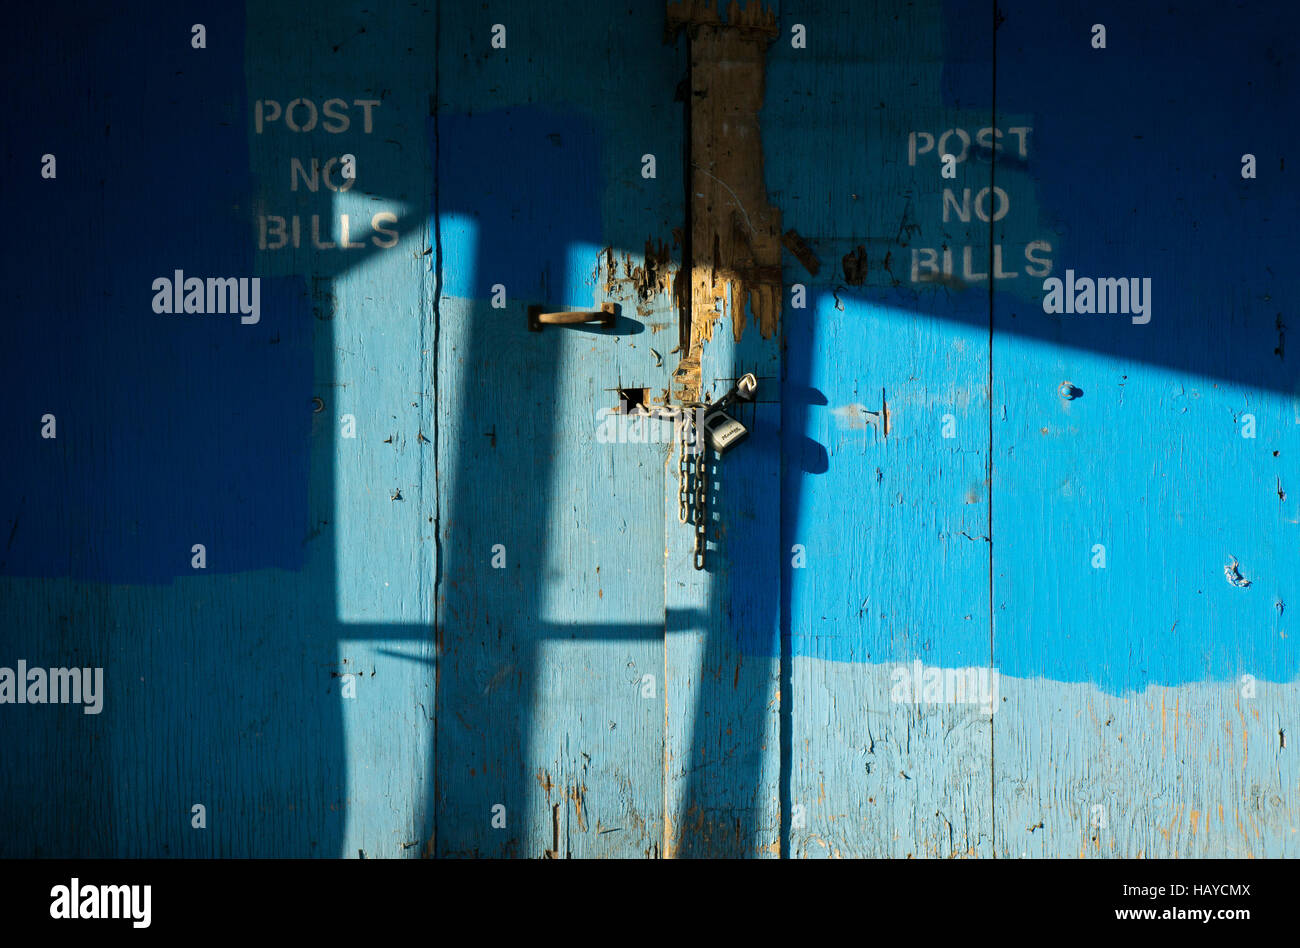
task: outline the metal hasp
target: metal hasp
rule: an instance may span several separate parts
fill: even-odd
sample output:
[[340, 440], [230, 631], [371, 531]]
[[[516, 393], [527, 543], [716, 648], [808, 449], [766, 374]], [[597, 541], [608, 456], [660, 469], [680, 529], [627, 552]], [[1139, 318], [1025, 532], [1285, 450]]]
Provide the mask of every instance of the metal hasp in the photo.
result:
[[527, 310], [529, 331], [540, 332], [544, 325], [576, 325], [598, 321], [603, 328], [614, 328], [617, 316], [617, 303], [605, 302], [599, 311], [574, 311], [544, 312], [544, 307], [540, 305], [530, 305]]

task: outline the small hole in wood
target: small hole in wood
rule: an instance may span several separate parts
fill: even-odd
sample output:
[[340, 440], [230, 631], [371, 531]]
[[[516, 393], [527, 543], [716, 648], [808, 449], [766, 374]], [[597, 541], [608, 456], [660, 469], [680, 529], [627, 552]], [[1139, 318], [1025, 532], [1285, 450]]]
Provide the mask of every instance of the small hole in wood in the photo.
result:
[[637, 388], [618, 388], [619, 402], [618, 411], [625, 414], [646, 410], [649, 389], [644, 387]]

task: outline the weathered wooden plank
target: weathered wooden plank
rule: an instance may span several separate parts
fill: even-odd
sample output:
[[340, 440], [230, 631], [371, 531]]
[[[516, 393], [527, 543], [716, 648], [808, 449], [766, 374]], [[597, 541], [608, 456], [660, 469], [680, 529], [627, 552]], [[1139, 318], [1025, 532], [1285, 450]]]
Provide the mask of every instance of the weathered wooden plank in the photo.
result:
[[[309, 293], [316, 331], [317, 463], [322, 472], [312, 486], [321, 509], [317, 524], [327, 552], [334, 652], [313, 658], [341, 714], [340, 812], [344, 815], [341, 855], [374, 857], [413, 856], [425, 853], [431, 830], [434, 682], [432, 577], [435, 494], [426, 472], [432, 467], [434, 420], [431, 384], [431, 282], [424, 250], [426, 212], [432, 187], [426, 130], [427, 96], [421, 91], [428, 64], [416, 51], [432, 49], [437, 19], [428, 11], [414, 9], [376, 16], [339, 3], [308, 19], [287, 8], [256, 9], [247, 31], [248, 97], [253, 112], [252, 167], [260, 185], [253, 202], [259, 214], [287, 216], [288, 243], [278, 250], [274, 223], [256, 230], [264, 273], [300, 275]], [[329, 160], [352, 153], [357, 177], [350, 187]], [[262, 105], [263, 131], [257, 134], [258, 99], [279, 102], [287, 114], [271, 123], [272, 106]], [[311, 158], [322, 165], [320, 183], [312, 189]], [[294, 248], [292, 215], [302, 229], [301, 247]], [[320, 111], [318, 126], [299, 133], [310, 126], [313, 108]]]
[[[954, 179], [942, 178], [936, 153], [909, 153], [913, 132], [929, 135], [934, 146], [951, 127], [974, 130], [990, 125], [990, 103], [968, 95], [967, 83], [987, 69], [991, 22], [972, 13], [958, 22], [938, 4], [858, 6], [828, 3], [791, 12], [782, 22], [787, 37], [795, 20], [807, 27], [808, 47], [774, 46], [764, 127], [774, 199], [822, 264], [816, 275], [787, 257], [784, 279], [807, 287], [807, 308], [787, 310], [783, 420], [782, 552], [787, 576], [791, 670], [789, 705], [789, 849], [793, 856], [955, 856], [991, 852], [989, 714], [976, 703], [947, 703], [897, 691], [896, 669], [911, 683], [914, 661], [928, 668], [979, 668], [989, 662], [987, 441], [988, 411], [987, 285], [973, 273], [987, 274], [988, 225], [943, 213], [944, 187], [981, 189], [989, 185], [989, 165], [962, 157]], [[959, 155], [959, 137], [948, 136], [945, 149]]]
[[666, 701], [666, 854], [673, 856], [776, 856], [780, 853], [779, 630], [779, 434], [780, 212], [768, 203], [758, 114], [763, 102], [766, 51], [776, 32], [775, 16], [756, 3], [741, 13], [733, 3], [720, 19], [712, 4], [668, 5], [668, 24], [682, 27], [680, 43], [689, 54], [690, 284], [688, 347], [676, 380], [685, 400], [720, 399], [738, 376], [750, 371], [759, 377], [758, 404], [736, 408], [736, 418], [750, 429], [749, 439], [720, 458], [710, 450], [701, 455], [707, 494], [705, 570], [694, 569], [694, 528], [678, 524], [676, 477], [668, 490]]
[[[681, 207], [679, 107], [672, 102], [680, 61], [663, 49], [661, 12], [586, 4], [557, 20], [553, 11], [518, 3], [493, 16], [477, 9], [443, 8], [436, 138], [442, 293], [439, 309], [440, 654], [438, 748], [438, 855], [656, 856], [662, 843], [664, 559], [661, 496], [667, 445], [600, 441], [598, 411], [616, 407], [619, 387], [643, 388], [660, 401], [669, 385], [676, 313], [666, 268]], [[591, 309], [608, 299], [623, 304], [617, 330], [557, 326], [529, 333], [524, 312], [528, 304]], [[490, 306], [495, 284], [505, 287], [505, 309]], [[495, 24], [505, 27], [505, 48], [490, 45]], [[505, 806], [504, 827], [492, 827], [494, 805]], [[655, 156], [654, 177], [643, 177], [643, 155]], [[637, 63], [637, 80], [629, 83], [628, 63]]]
[[[1294, 856], [1298, 771], [1287, 741], [1297, 710], [1297, 649], [1290, 628], [1300, 548], [1296, 508], [1289, 498], [1300, 434], [1284, 323], [1298, 301], [1286, 224], [1300, 209], [1295, 189], [1280, 175], [1283, 156], [1298, 143], [1294, 129], [1275, 118], [1300, 88], [1297, 65], [1270, 52], [1290, 19], [1279, 10], [1214, 11], [1215, 30], [1205, 31], [1200, 8], [1140, 9], [1104, 3], [1080, 16], [1056, 17], [1028, 3], [1012, 3], [998, 41], [998, 122], [1033, 126], [1027, 161], [998, 160], [996, 178], [1009, 194], [1012, 212], [998, 225], [1001, 241], [1050, 240], [1055, 277], [1150, 279], [1147, 313], [1045, 314], [1043, 280], [1002, 282], [994, 311], [995, 662], [1007, 676], [994, 739], [999, 852], [1005, 855]], [[1242, 179], [1242, 154], [1257, 154], [1259, 178]], [[1106, 49], [1091, 46], [1093, 23], [1107, 27]]]
[[[104, 666], [105, 710], [6, 705], [1, 720], [3, 855], [1042, 856], [1290, 856], [1297, 851], [1295, 600], [1300, 398], [1285, 341], [1297, 290], [1287, 277], [1300, 196], [1284, 175], [1298, 133], [1279, 117], [1300, 90], [1296, 63], [1274, 47], [1291, 25], [1282, 11], [1173, 10], [1102, 3], [1077, 16], [1022, 2], [1000, 3], [995, 65], [992, 9], [985, 3], [804, 3], [780, 16], [693, 4], [691, 38], [663, 45], [663, 7], [438, 4], [374, 12], [331, 0], [306, 15], [284, 4], [206, 13], [209, 49], [189, 49], [190, 15], [158, 4], [138, 18], [83, 13], [76, 35], [49, 30], [46, 12], [16, 11], [12, 32], [32, 45], [5, 63], [13, 140], [59, 153], [59, 177], [10, 196], [27, 232], [0, 263], [19, 315], [0, 324], [0, 439], [10, 451], [0, 495], [0, 607], [7, 664]], [[751, 439], [710, 468], [709, 570], [691, 568], [691, 528], [678, 524], [676, 454], [601, 421], [621, 389], [716, 398], [744, 370], [760, 375], [760, 405], [736, 411]], [[188, 276], [259, 276], [260, 322], [150, 312], [149, 284], [182, 266]], [[1050, 275], [1152, 278], [1151, 321], [1042, 312]], [[525, 328], [527, 304], [588, 308], [620, 302], [619, 326]], [[959, 694], [925, 693], [927, 670], [982, 669], [993, 663], [998, 690]], [[349, 153], [358, 161], [354, 188], [327, 167], [324, 189], [311, 165]], [[75, 280], [51, 247], [108, 247], [78, 259]], [[30, 180], [30, 156], [15, 149], [5, 180]], [[951, 179], [939, 174], [944, 147], [962, 151]], [[38, 438], [44, 412], [58, 415], [58, 439]], [[68, 62], [67, 70], [33, 76], [30, 62]], [[1092, 23], [1108, 26], [1107, 49], [1090, 46]], [[1256, 155], [1258, 177], [1240, 177], [1242, 154]]]
[[1000, 686], [1006, 701], [998, 715], [995, 750], [998, 853], [1008, 857], [1283, 858], [1294, 855], [1298, 828], [1294, 798], [1297, 779], [1289, 734], [1295, 711], [1295, 684], [1261, 681], [1244, 696], [1239, 682], [1204, 682], [1115, 694], [1091, 684], [1003, 677]]
[[[191, 13], [166, 7], [95, 22], [55, 16], [21, 35], [42, 36], [60, 52], [37, 58], [77, 63], [27, 99], [47, 110], [31, 120], [67, 128], [59, 175], [40, 199], [69, 204], [31, 244], [102, 246], [72, 280], [58, 280], [31, 325], [64, 325], [59, 345], [49, 349], [18, 339], [5, 356], [41, 376], [39, 353], [47, 350], [60, 366], [30, 392], [59, 406], [63, 455], [56, 471], [44, 446], [22, 451], [34, 480], [76, 485], [37, 509], [7, 506], [23, 542], [7, 565], [17, 572], [71, 580], [6, 580], [6, 642], [14, 612], [29, 614], [32, 661], [103, 665], [107, 690], [103, 714], [70, 720], [54, 707], [30, 719], [62, 732], [53, 743], [5, 740], [5, 747], [93, 747], [6, 789], [5, 812], [37, 812], [27, 830], [5, 835], [7, 852], [52, 855], [396, 855], [420, 849], [430, 728], [418, 705], [433, 705], [419, 501], [420, 334], [424, 300], [415, 254], [375, 246], [365, 225], [376, 210], [411, 197], [423, 209], [429, 184], [420, 155], [397, 156], [403, 142], [423, 148], [425, 99], [411, 93], [411, 61], [389, 57], [397, 36], [420, 43], [419, 11], [374, 22], [340, 14], [341, 4], [307, 20], [298, 11], [230, 8], [205, 13], [208, 49], [190, 48]], [[261, 279], [259, 318], [156, 313], [149, 307], [151, 281], [180, 267], [194, 276]], [[324, 100], [348, 90], [379, 101], [375, 81], [404, 91], [380, 104], [369, 134], [355, 110], [351, 132], [304, 131], [255, 125], [258, 98]], [[291, 187], [291, 162], [348, 151], [359, 157], [359, 186], [349, 194]], [[261, 216], [302, 217], [300, 251], [263, 246]], [[340, 675], [363, 664], [356, 702], [341, 697]], [[340, 641], [400, 639], [398, 657]], [[49, 269], [49, 260], [20, 260], [16, 286]], [[343, 212], [352, 215], [354, 248], [339, 247]], [[381, 445], [391, 413], [407, 442]], [[324, 53], [369, 23], [346, 56]], [[356, 415], [357, 439], [342, 435], [342, 413]], [[415, 116], [409, 136], [383, 115]], [[78, 23], [77, 36], [45, 29], [49, 22]], [[318, 252], [309, 241], [314, 213], [321, 242], [336, 245]], [[366, 326], [359, 312], [374, 299], [376, 326]], [[206, 827], [191, 825], [194, 805], [206, 807]], [[28, 435], [31, 413], [20, 409], [14, 419]], [[195, 543], [204, 545], [205, 565], [191, 561]], [[310, 125], [309, 108], [298, 104], [299, 126]]]

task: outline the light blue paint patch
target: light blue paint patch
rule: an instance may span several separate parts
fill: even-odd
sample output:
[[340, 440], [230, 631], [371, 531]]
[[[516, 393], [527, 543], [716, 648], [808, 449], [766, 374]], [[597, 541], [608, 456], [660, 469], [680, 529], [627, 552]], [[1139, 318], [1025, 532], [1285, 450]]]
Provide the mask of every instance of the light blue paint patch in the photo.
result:
[[[667, 387], [669, 370], [620, 335], [577, 326], [528, 331], [524, 306], [591, 308], [597, 257], [605, 247], [640, 248], [647, 223], [667, 215], [657, 204], [647, 213], [630, 191], [607, 178], [609, 154], [641, 154], [646, 144], [626, 134], [639, 108], [608, 109], [609, 87], [585, 71], [556, 78], [565, 87], [601, 100], [597, 118], [563, 115], [529, 106], [483, 112], [474, 103], [491, 87], [496, 102], [535, 99], [534, 70], [503, 55], [443, 73], [443, 109], [430, 127], [439, 157], [436, 214], [453, 225], [441, 234], [445, 290], [439, 305], [438, 517], [442, 534], [439, 600], [438, 855], [540, 855], [553, 847], [575, 855], [650, 855], [662, 846], [663, 646], [664, 611], [662, 478], [667, 446], [595, 442], [594, 409], [612, 405], [618, 383]], [[615, 41], [660, 48], [657, 28], [620, 32]], [[512, 44], [539, 11], [522, 7], [511, 23]], [[494, 283], [507, 287], [506, 310], [488, 305]], [[508, 814], [504, 830], [490, 824], [496, 804]], [[560, 57], [577, 30], [547, 48]], [[666, 296], [650, 318], [668, 323]], [[598, 16], [582, 28], [607, 36]], [[657, 95], [670, 102], [672, 86], [664, 81]], [[647, 674], [655, 697], [641, 697]], [[446, 49], [459, 62], [459, 38]]]
[[566, 277], [562, 293], [566, 306], [590, 307], [594, 303], [593, 295], [597, 286], [596, 275], [601, 262], [603, 247], [587, 241], [574, 241], [567, 246], [565, 273]]

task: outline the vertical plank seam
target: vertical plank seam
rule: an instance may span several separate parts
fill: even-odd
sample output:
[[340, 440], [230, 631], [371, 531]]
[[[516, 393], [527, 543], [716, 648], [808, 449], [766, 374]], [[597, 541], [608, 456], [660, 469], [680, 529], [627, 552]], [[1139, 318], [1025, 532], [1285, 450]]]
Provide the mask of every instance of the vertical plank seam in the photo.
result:
[[[684, 132], [682, 162], [683, 188], [683, 219], [682, 268], [688, 275], [694, 271], [692, 231], [694, 225], [692, 193], [693, 52], [691, 34], [687, 29], [684, 33], [686, 70], [683, 109]], [[660, 858], [668, 858], [670, 853], [672, 817], [669, 798], [669, 752], [671, 746], [669, 680], [669, 647], [667, 621], [667, 607], [672, 557], [666, 554], [664, 574], [664, 610], [665, 632], [663, 642], [663, 701], [664, 705], [661, 778], [662, 786], [662, 822], [663, 828]], [[679, 348], [682, 354], [680, 361], [690, 356], [691, 320], [694, 295], [693, 278], [682, 279], [684, 287], [678, 298], [679, 314]], [[664, 530], [664, 546], [666, 553], [669, 549], [669, 531], [673, 529], [674, 519], [665, 511]], [[685, 450], [685, 445], [680, 445], [677, 450]]]
[[434, 639], [434, 711], [432, 753], [432, 834], [427, 854], [437, 858], [438, 823], [441, 806], [439, 775], [439, 748], [441, 677], [444, 654], [440, 620], [439, 597], [442, 585], [443, 561], [441, 539], [442, 513], [442, 495], [440, 479], [440, 355], [441, 299], [443, 288], [443, 250], [440, 211], [440, 131], [439, 126], [441, 55], [441, 3], [435, 2], [435, 35], [434, 89], [431, 111], [433, 128], [433, 220], [431, 229], [435, 248], [434, 271], [432, 363], [433, 367], [433, 396], [432, 443], [434, 462], [434, 573], [432, 610]]
[[[993, 264], [995, 232], [994, 214], [990, 214], [989, 226], [988, 295], [989, 317], [988, 342], [988, 451], [986, 460], [987, 494], [988, 575], [990, 675], [995, 674], [994, 630], [996, 610], [994, 592], [993, 477], [994, 428], [993, 423], [994, 382], [993, 358], [994, 354], [994, 294], [995, 282]], [[990, 844], [993, 858], [997, 858], [996, 829], [996, 789], [994, 708], [990, 715], [989, 751], [990, 755]], [[997, 0], [991, 0], [992, 24], [991, 126], [997, 128], [997, 43], [998, 13]], [[996, 149], [990, 163], [990, 193], [994, 194], [996, 174]]]

